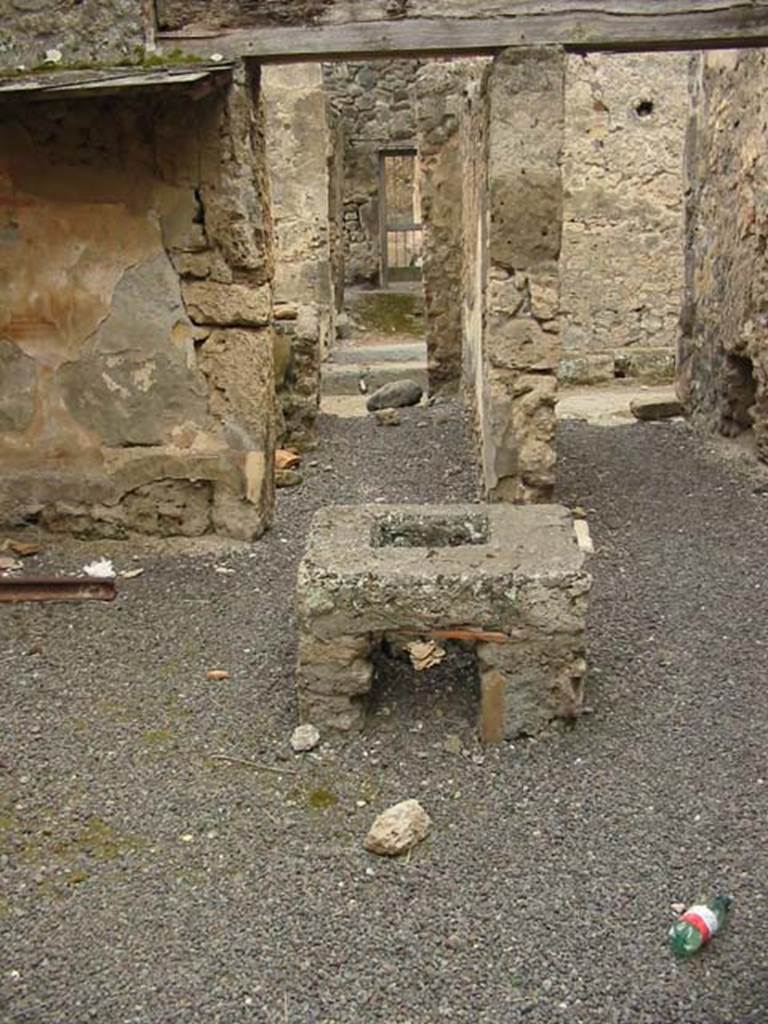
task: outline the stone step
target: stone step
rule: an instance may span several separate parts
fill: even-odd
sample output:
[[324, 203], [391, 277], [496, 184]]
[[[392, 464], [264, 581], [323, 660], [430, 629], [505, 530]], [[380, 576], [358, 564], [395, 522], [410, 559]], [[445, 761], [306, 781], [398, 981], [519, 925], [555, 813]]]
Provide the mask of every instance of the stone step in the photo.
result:
[[393, 362], [402, 363], [413, 361], [426, 363], [427, 351], [425, 342], [416, 342], [412, 343], [397, 343], [389, 345], [380, 345], [360, 346], [334, 349], [328, 361], [332, 364], [359, 364], [368, 365]]
[[426, 366], [422, 363], [412, 361], [398, 363], [362, 364], [346, 364], [338, 365], [327, 363], [323, 365], [322, 374], [321, 393], [325, 395], [343, 395], [360, 394], [360, 379], [365, 380], [368, 394], [385, 384], [409, 378], [419, 384], [427, 392], [427, 375]]

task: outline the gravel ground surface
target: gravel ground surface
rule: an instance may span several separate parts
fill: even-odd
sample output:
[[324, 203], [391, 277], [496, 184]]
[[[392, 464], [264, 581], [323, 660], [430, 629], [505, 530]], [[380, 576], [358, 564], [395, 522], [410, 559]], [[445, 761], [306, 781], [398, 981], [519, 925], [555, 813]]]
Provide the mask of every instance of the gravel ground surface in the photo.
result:
[[[121, 582], [115, 604], [0, 606], [0, 669], [4, 710], [0, 743], [0, 1020], [21, 1024], [98, 1021], [119, 1024], [274, 1022], [280, 1024], [568, 1022], [586, 1024], [763, 1024], [768, 1018], [768, 953], [765, 938], [768, 798], [766, 662], [768, 497], [754, 479], [716, 456], [681, 425], [636, 425], [608, 429], [568, 423], [561, 428], [561, 500], [587, 509], [597, 547], [591, 626], [590, 713], [569, 730], [483, 752], [472, 737], [477, 693], [471, 664], [460, 654], [418, 677], [391, 661], [383, 664], [366, 734], [298, 758], [291, 753], [294, 576], [312, 509], [331, 501], [444, 501], [472, 497], [474, 484], [458, 416], [440, 406], [407, 412], [399, 429], [324, 417], [322, 445], [307, 461], [303, 487], [280, 493], [276, 528], [257, 545], [140, 545], [53, 543], [26, 570], [66, 571], [107, 552], [120, 568], [144, 566], [142, 577]], [[680, 965], [664, 948], [671, 905], [725, 889], [738, 899], [731, 927], [694, 961]], [[375, 813], [408, 796], [420, 798], [434, 820], [432, 835], [407, 859], [384, 862], [360, 846]], [[222, 752], [259, 763], [254, 767], [215, 760]], [[228, 681], [208, 682], [212, 667], [230, 671]]]

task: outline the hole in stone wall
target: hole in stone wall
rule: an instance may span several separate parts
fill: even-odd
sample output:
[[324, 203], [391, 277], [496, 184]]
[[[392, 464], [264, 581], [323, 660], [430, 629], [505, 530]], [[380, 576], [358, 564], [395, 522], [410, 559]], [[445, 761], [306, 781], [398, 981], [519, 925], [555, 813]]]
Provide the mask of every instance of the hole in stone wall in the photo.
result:
[[654, 112], [655, 107], [653, 101], [647, 99], [643, 99], [637, 104], [635, 108], [636, 113], [639, 117], [643, 118], [651, 116]]
[[196, 207], [193, 219], [193, 223], [200, 224], [204, 224], [204, 210], [200, 188], [194, 190], [194, 196], [196, 203]]
[[459, 516], [416, 514], [397, 512], [379, 516], [371, 529], [371, 547], [409, 547], [440, 548], [487, 544], [490, 530], [488, 514], [479, 512]]
[[11, 525], [22, 528], [27, 527], [37, 526], [41, 525], [42, 513], [40, 510], [35, 512], [30, 512], [22, 515], [12, 522]]
[[724, 402], [721, 432], [727, 436], [734, 436], [752, 428], [754, 421], [753, 407], [756, 399], [757, 387], [752, 360], [747, 356], [729, 353], [725, 356], [724, 373]]

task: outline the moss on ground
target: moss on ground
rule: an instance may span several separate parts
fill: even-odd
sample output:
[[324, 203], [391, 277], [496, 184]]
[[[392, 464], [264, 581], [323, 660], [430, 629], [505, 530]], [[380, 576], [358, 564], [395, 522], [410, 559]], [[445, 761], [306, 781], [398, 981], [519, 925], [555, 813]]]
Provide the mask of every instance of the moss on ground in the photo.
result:
[[425, 329], [421, 295], [401, 292], [376, 292], [361, 297], [355, 302], [352, 312], [355, 319], [363, 328], [380, 333], [396, 335], [400, 334], [422, 337]]

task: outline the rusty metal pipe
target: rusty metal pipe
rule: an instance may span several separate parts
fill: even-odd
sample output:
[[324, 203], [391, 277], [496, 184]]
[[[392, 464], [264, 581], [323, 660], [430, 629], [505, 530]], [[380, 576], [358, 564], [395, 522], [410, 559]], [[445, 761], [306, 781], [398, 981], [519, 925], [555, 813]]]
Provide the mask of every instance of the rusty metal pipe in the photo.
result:
[[46, 578], [16, 577], [14, 578], [0, 578], [0, 603], [40, 602], [55, 601], [81, 601], [90, 600], [113, 601], [116, 596], [115, 580], [111, 579], [77, 578]]

